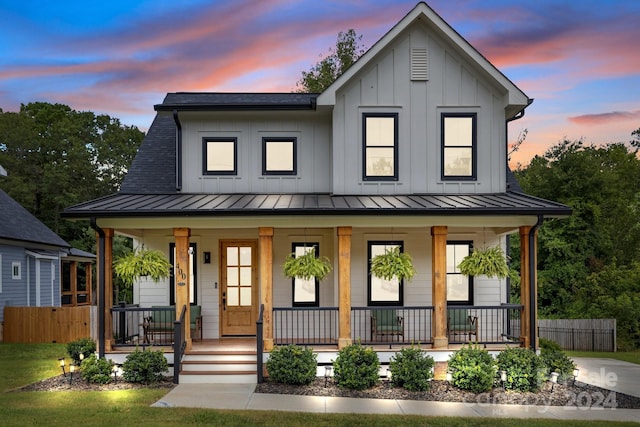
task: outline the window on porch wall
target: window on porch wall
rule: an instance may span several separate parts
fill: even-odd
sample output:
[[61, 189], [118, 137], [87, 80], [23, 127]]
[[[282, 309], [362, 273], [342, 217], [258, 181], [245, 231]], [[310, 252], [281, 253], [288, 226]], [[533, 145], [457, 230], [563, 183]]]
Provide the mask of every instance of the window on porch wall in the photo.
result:
[[[319, 281], [316, 279], [310, 279], [292, 278], [292, 307], [319, 307]], [[312, 242], [306, 243], [294, 242], [292, 245], [292, 251], [296, 257], [301, 256], [310, 251], [315, 247], [315, 253], [316, 257], [320, 257], [320, 248], [318, 242]]]
[[473, 246], [471, 241], [448, 241], [446, 257], [447, 263], [447, 305], [473, 305], [473, 277], [462, 274], [459, 269], [458, 266], [463, 259], [471, 253]]
[[[189, 258], [189, 266], [190, 276], [189, 280], [190, 286], [189, 292], [190, 302], [191, 305], [197, 304], [197, 263], [195, 263], [197, 252], [197, 247], [196, 243], [190, 243]], [[175, 273], [175, 266], [176, 254], [175, 243], [170, 243], [170, 262], [172, 266], [170, 274], [169, 286], [170, 290], [170, 305], [175, 305], [176, 286]]]
[[386, 249], [390, 249], [398, 246], [403, 253], [403, 241], [368, 241], [368, 263], [367, 267], [368, 275], [368, 306], [403, 306], [403, 282], [395, 278], [391, 280], [385, 280], [374, 276], [370, 274], [371, 259], [377, 255], [383, 255]]

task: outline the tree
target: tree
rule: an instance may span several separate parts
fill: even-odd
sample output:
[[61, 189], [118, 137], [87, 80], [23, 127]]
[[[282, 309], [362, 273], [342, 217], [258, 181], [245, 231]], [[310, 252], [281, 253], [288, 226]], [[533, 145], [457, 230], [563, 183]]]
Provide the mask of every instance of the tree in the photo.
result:
[[39, 102], [22, 105], [19, 112], [0, 112], [0, 162], [9, 174], [0, 180], [0, 186], [13, 198], [74, 247], [90, 251], [94, 250], [90, 245], [92, 241], [83, 230], [88, 224], [61, 220], [60, 213], [68, 206], [116, 192], [144, 136], [143, 132], [134, 127], [123, 126], [118, 119], [114, 119], [106, 115], [96, 115], [91, 112], [78, 112], [65, 105]]
[[[639, 334], [631, 332], [635, 326], [625, 311], [640, 301], [640, 282], [621, 278], [636, 277], [640, 256], [640, 161], [636, 151], [623, 142], [601, 146], [586, 145], [581, 141], [564, 141], [551, 148], [542, 156], [536, 156], [526, 168], [521, 168], [515, 172], [524, 191], [535, 196], [557, 201], [569, 205], [573, 211], [568, 219], [546, 221], [539, 231], [538, 248], [538, 302], [541, 315], [549, 317], [570, 317], [577, 316], [616, 317], [620, 331], [628, 331], [620, 334], [620, 347], [640, 346]], [[518, 254], [513, 252], [519, 245], [513, 244], [511, 258], [517, 260]]]
[[307, 72], [302, 71], [302, 78], [297, 84], [298, 87], [297, 92], [310, 93], [321, 93], [327, 88], [354, 63], [359, 59], [365, 51], [365, 47], [361, 44], [362, 36], [358, 36], [353, 28], [345, 32], [339, 32], [335, 49], [330, 49], [330, 54], [322, 59], [317, 63]]
[[638, 129], [633, 131], [632, 134], [632, 135], [634, 138], [630, 143], [633, 147], [640, 148], [640, 128]]

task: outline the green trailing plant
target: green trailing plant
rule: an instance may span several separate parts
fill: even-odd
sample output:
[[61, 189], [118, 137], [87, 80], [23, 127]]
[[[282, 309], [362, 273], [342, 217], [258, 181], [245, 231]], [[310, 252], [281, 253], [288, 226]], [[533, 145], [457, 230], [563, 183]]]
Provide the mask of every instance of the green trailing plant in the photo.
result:
[[500, 246], [493, 246], [495, 247], [483, 248], [474, 250], [459, 263], [458, 267], [461, 273], [468, 276], [478, 276], [483, 275], [489, 277], [506, 278], [509, 274], [509, 269], [507, 263], [507, 257]]
[[99, 358], [93, 353], [85, 358], [81, 364], [81, 374], [82, 378], [90, 383], [101, 384], [105, 384], [110, 383], [113, 379], [112, 375], [113, 369], [113, 362], [104, 358]]
[[135, 281], [141, 277], [148, 276], [155, 282], [168, 278], [171, 270], [171, 264], [165, 255], [160, 250], [150, 250], [142, 248], [137, 248], [133, 251], [129, 252], [115, 260], [114, 265], [114, 273], [127, 285], [132, 285]]
[[77, 340], [67, 343], [66, 348], [67, 353], [72, 360], [76, 364], [80, 364], [80, 354], [83, 354], [85, 358], [91, 354], [95, 353], [96, 349], [96, 342], [90, 338], [82, 338]]
[[339, 387], [356, 390], [363, 390], [374, 386], [379, 380], [379, 373], [380, 363], [376, 352], [371, 348], [366, 348], [358, 343], [354, 343], [341, 349], [336, 359], [333, 363], [334, 377], [335, 382]]
[[162, 350], [139, 350], [137, 349], [133, 352], [128, 354], [123, 365], [123, 379], [128, 382], [148, 384], [160, 381], [163, 377], [163, 375], [168, 369], [168, 363]]
[[458, 388], [476, 393], [486, 392], [492, 388], [496, 374], [496, 370], [493, 357], [484, 349], [476, 345], [469, 345], [454, 352], [450, 357], [448, 361], [448, 368], [451, 373], [453, 385]]
[[313, 278], [319, 280], [323, 280], [330, 273], [332, 269], [330, 261], [326, 256], [320, 257], [316, 256], [316, 248], [313, 247], [303, 255], [297, 255], [294, 253], [290, 253], [285, 260], [283, 267], [283, 272], [286, 278], [299, 278], [305, 280], [309, 280]]
[[430, 356], [426, 354], [418, 347], [411, 347], [404, 348], [391, 357], [389, 364], [390, 371], [392, 375], [392, 384], [399, 386], [411, 391], [424, 391], [429, 389], [433, 376], [432, 369], [434, 366], [434, 359]]
[[276, 347], [270, 352], [269, 358], [265, 364], [268, 374], [272, 381], [285, 384], [308, 385], [316, 379], [317, 373], [317, 355], [310, 349], [295, 345], [286, 345], [288, 346]]
[[544, 364], [541, 358], [532, 350], [525, 348], [507, 348], [499, 353], [496, 359], [498, 372], [505, 371], [507, 378], [503, 385], [506, 390], [512, 390], [520, 392], [533, 392], [537, 391], [544, 380], [545, 376], [544, 371]]
[[400, 251], [400, 247], [396, 246], [385, 248], [385, 252], [386, 253], [374, 256], [371, 260], [370, 272], [374, 276], [386, 280], [391, 280], [395, 278], [399, 280], [411, 280], [416, 273], [411, 256], [407, 253]]

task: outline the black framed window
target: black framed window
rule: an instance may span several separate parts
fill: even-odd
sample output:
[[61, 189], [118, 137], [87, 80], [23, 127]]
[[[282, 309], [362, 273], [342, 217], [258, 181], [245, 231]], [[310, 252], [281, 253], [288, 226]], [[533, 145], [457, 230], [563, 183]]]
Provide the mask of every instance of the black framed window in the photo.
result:
[[459, 269], [458, 266], [465, 257], [470, 254], [473, 248], [472, 242], [468, 241], [448, 241], [446, 250], [447, 276], [447, 305], [473, 305], [473, 277], [462, 274]]
[[[197, 263], [195, 262], [197, 259], [197, 247], [196, 243], [190, 243], [189, 250], [190, 289], [189, 290], [190, 302], [191, 305], [196, 305], [198, 300], [197, 297]], [[175, 288], [176, 284], [175, 277], [175, 271], [176, 263], [175, 265], [176, 254], [175, 243], [171, 242], [169, 251], [170, 257], [170, 262], [172, 266], [169, 281], [170, 305], [175, 305], [175, 298], [176, 292]]]
[[293, 137], [289, 138], [265, 138], [262, 139], [262, 175], [297, 175], [297, 138]]
[[403, 281], [396, 278], [391, 280], [387, 280], [373, 276], [370, 272], [371, 268], [371, 259], [377, 255], [385, 254], [385, 250], [395, 247], [399, 247], [402, 253], [404, 245], [402, 241], [368, 241], [368, 290], [367, 297], [369, 306], [403, 306]]
[[203, 175], [237, 175], [237, 138], [232, 137], [226, 138], [221, 138], [205, 137], [203, 140], [203, 153], [202, 157], [203, 161]]
[[477, 114], [473, 113], [443, 113], [441, 125], [442, 139], [442, 179], [467, 180], [475, 180], [477, 176], [477, 166], [476, 162], [477, 154]]
[[[292, 305], [295, 307], [315, 307], [319, 306], [319, 281], [314, 278], [306, 280], [297, 277], [292, 279]], [[296, 257], [303, 255], [315, 248], [315, 253], [316, 257], [320, 257], [320, 248], [318, 242], [308, 242], [304, 243], [298, 242], [294, 242], [292, 245], [292, 253], [294, 253]]]
[[363, 113], [363, 180], [398, 180], [398, 113]]

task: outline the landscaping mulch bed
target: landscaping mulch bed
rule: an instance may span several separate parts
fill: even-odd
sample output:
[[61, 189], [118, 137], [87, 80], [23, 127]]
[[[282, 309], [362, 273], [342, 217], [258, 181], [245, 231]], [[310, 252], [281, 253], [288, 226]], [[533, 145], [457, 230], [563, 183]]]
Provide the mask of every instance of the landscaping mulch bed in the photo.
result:
[[120, 380], [106, 384], [93, 384], [84, 380], [78, 375], [74, 375], [73, 380], [70, 381], [69, 373], [67, 376], [60, 375], [55, 377], [50, 378], [13, 390], [17, 392], [28, 391], [98, 391], [119, 390], [149, 388], [164, 388], [169, 389], [174, 386], [171, 379], [167, 378], [157, 383], [147, 385], [136, 383], [130, 383]]
[[505, 404], [551, 406], [571, 406], [581, 408], [587, 407], [602, 408], [621, 408], [640, 409], [640, 398], [616, 392], [579, 382], [566, 384], [557, 384], [552, 388], [550, 383], [546, 383], [538, 393], [506, 391], [498, 387], [489, 392], [477, 394], [455, 388], [444, 381], [432, 381], [431, 389], [424, 392], [412, 392], [383, 382], [367, 390], [359, 391], [339, 388], [333, 381], [329, 380], [326, 385], [324, 378], [318, 378], [312, 384], [299, 386], [271, 382], [267, 379], [264, 383], [257, 385], [255, 392], [300, 395], [327, 396], [428, 401], [459, 402], [485, 404]]

